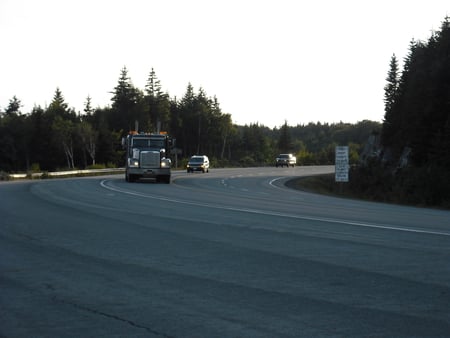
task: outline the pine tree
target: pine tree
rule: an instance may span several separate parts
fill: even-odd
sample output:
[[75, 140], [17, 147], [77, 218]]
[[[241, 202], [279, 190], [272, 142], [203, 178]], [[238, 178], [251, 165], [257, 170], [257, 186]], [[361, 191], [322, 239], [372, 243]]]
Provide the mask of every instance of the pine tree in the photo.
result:
[[13, 97], [10, 101], [8, 106], [4, 112], [6, 116], [15, 115], [21, 115], [21, 113], [20, 109], [22, 106], [21, 101], [15, 96], [13, 96]]
[[188, 83], [185, 93], [180, 102], [177, 106], [179, 110], [179, 118], [181, 122], [182, 127], [180, 131], [181, 133], [177, 135], [179, 142], [177, 142], [183, 146], [183, 153], [189, 156], [196, 153], [196, 149], [192, 142], [192, 141], [197, 139], [196, 136], [197, 125], [196, 112], [196, 96], [192, 84]]
[[292, 144], [291, 137], [288, 124], [286, 120], [283, 126], [282, 126], [280, 130], [280, 134], [278, 142], [278, 148], [279, 152], [284, 153], [290, 153], [292, 150]]
[[27, 142], [29, 139], [29, 134], [26, 121], [26, 116], [21, 114], [20, 109], [22, 105], [15, 95], [10, 101], [8, 106], [5, 110], [4, 114], [0, 114], [0, 171], [4, 170], [8, 171], [15, 170], [19, 170], [28, 165], [28, 153]]
[[76, 120], [76, 114], [74, 110], [70, 108], [66, 102], [61, 90], [57, 87], [54, 95], [52, 100], [50, 104], [46, 110], [46, 116], [50, 119], [50, 123], [52, 123], [54, 119], [58, 116], [64, 119], [68, 119], [72, 121]]
[[87, 116], [91, 117], [94, 111], [94, 110], [91, 105], [91, 101], [92, 101], [91, 97], [88, 95], [86, 99], [85, 105], [83, 110]]
[[169, 95], [163, 92], [160, 82], [156, 75], [154, 70], [152, 67], [145, 89], [146, 94], [145, 99], [146, 103], [149, 110], [151, 124], [155, 130], [162, 130], [169, 131], [170, 125], [170, 106]]
[[395, 134], [398, 128], [399, 116], [396, 116], [395, 105], [397, 101], [398, 96], [399, 84], [399, 72], [398, 61], [394, 53], [390, 61], [390, 66], [386, 80], [387, 82], [384, 88], [385, 94], [384, 93], [385, 111], [383, 129], [382, 133], [383, 137], [384, 144], [391, 144], [392, 140], [395, 138]]
[[390, 64], [390, 68], [386, 79], [387, 83], [384, 88], [385, 92], [384, 96], [385, 108], [385, 121], [389, 119], [389, 115], [392, 111], [392, 108], [395, 103], [396, 98], [399, 84], [399, 71], [398, 62], [394, 53], [391, 59]]
[[109, 124], [112, 129], [116, 131], [122, 131], [126, 132], [135, 128], [136, 122], [144, 124], [148, 121], [143, 121], [145, 118], [144, 114], [145, 110], [144, 106], [143, 95], [132, 83], [128, 75], [128, 71], [126, 67], [123, 67], [117, 85], [114, 89], [112, 100], [112, 112]]
[[121, 71], [117, 86], [114, 89], [112, 100], [113, 104], [112, 105], [113, 108], [121, 108], [121, 106], [129, 103], [129, 101], [134, 99], [134, 88], [128, 75], [128, 71], [126, 67], [122, 67]]

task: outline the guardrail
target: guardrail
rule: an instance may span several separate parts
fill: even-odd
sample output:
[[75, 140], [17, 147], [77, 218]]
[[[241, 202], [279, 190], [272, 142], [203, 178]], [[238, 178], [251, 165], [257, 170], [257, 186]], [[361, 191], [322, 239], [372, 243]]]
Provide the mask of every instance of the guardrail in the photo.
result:
[[102, 174], [109, 174], [109, 173], [113, 174], [124, 173], [125, 169], [123, 168], [108, 168], [106, 169], [97, 169], [75, 170], [63, 171], [53, 172], [31, 173], [12, 174], [8, 174], [8, 179], [30, 179], [51, 178], [61, 177], [80, 176], [86, 176]]

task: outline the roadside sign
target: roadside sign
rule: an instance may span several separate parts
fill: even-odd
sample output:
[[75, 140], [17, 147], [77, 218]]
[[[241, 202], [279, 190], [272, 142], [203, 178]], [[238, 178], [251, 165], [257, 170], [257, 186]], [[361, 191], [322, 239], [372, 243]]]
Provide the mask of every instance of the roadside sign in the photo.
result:
[[335, 181], [338, 182], [348, 182], [349, 180], [348, 169], [349, 171], [349, 157], [348, 146], [336, 146], [335, 151]]

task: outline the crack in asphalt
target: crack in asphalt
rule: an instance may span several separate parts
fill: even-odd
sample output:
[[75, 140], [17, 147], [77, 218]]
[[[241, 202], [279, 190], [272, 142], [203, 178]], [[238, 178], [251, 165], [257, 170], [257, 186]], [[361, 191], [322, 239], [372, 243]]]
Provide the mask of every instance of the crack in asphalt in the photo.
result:
[[53, 300], [64, 304], [69, 305], [78, 309], [92, 313], [98, 315], [111, 319], [117, 320], [125, 323], [136, 328], [145, 330], [149, 333], [163, 337], [170, 338], [176, 338], [166, 334], [155, 330], [151, 328], [137, 323], [131, 320], [115, 315], [111, 314], [98, 310], [85, 306], [66, 300], [58, 299], [57, 297], [53, 297]]

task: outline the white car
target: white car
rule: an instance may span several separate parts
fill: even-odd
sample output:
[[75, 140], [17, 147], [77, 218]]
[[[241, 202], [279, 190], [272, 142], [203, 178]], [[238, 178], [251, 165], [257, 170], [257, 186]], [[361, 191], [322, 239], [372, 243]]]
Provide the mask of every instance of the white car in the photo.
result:
[[189, 160], [187, 166], [187, 173], [191, 173], [195, 171], [209, 172], [209, 160], [207, 156], [205, 155], [193, 155]]
[[279, 154], [277, 158], [276, 159], [276, 167], [281, 166], [281, 167], [285, 166], [289, 167], [290, 166], [294, 167], [296, 164], [296, 157], [292, 154]]

